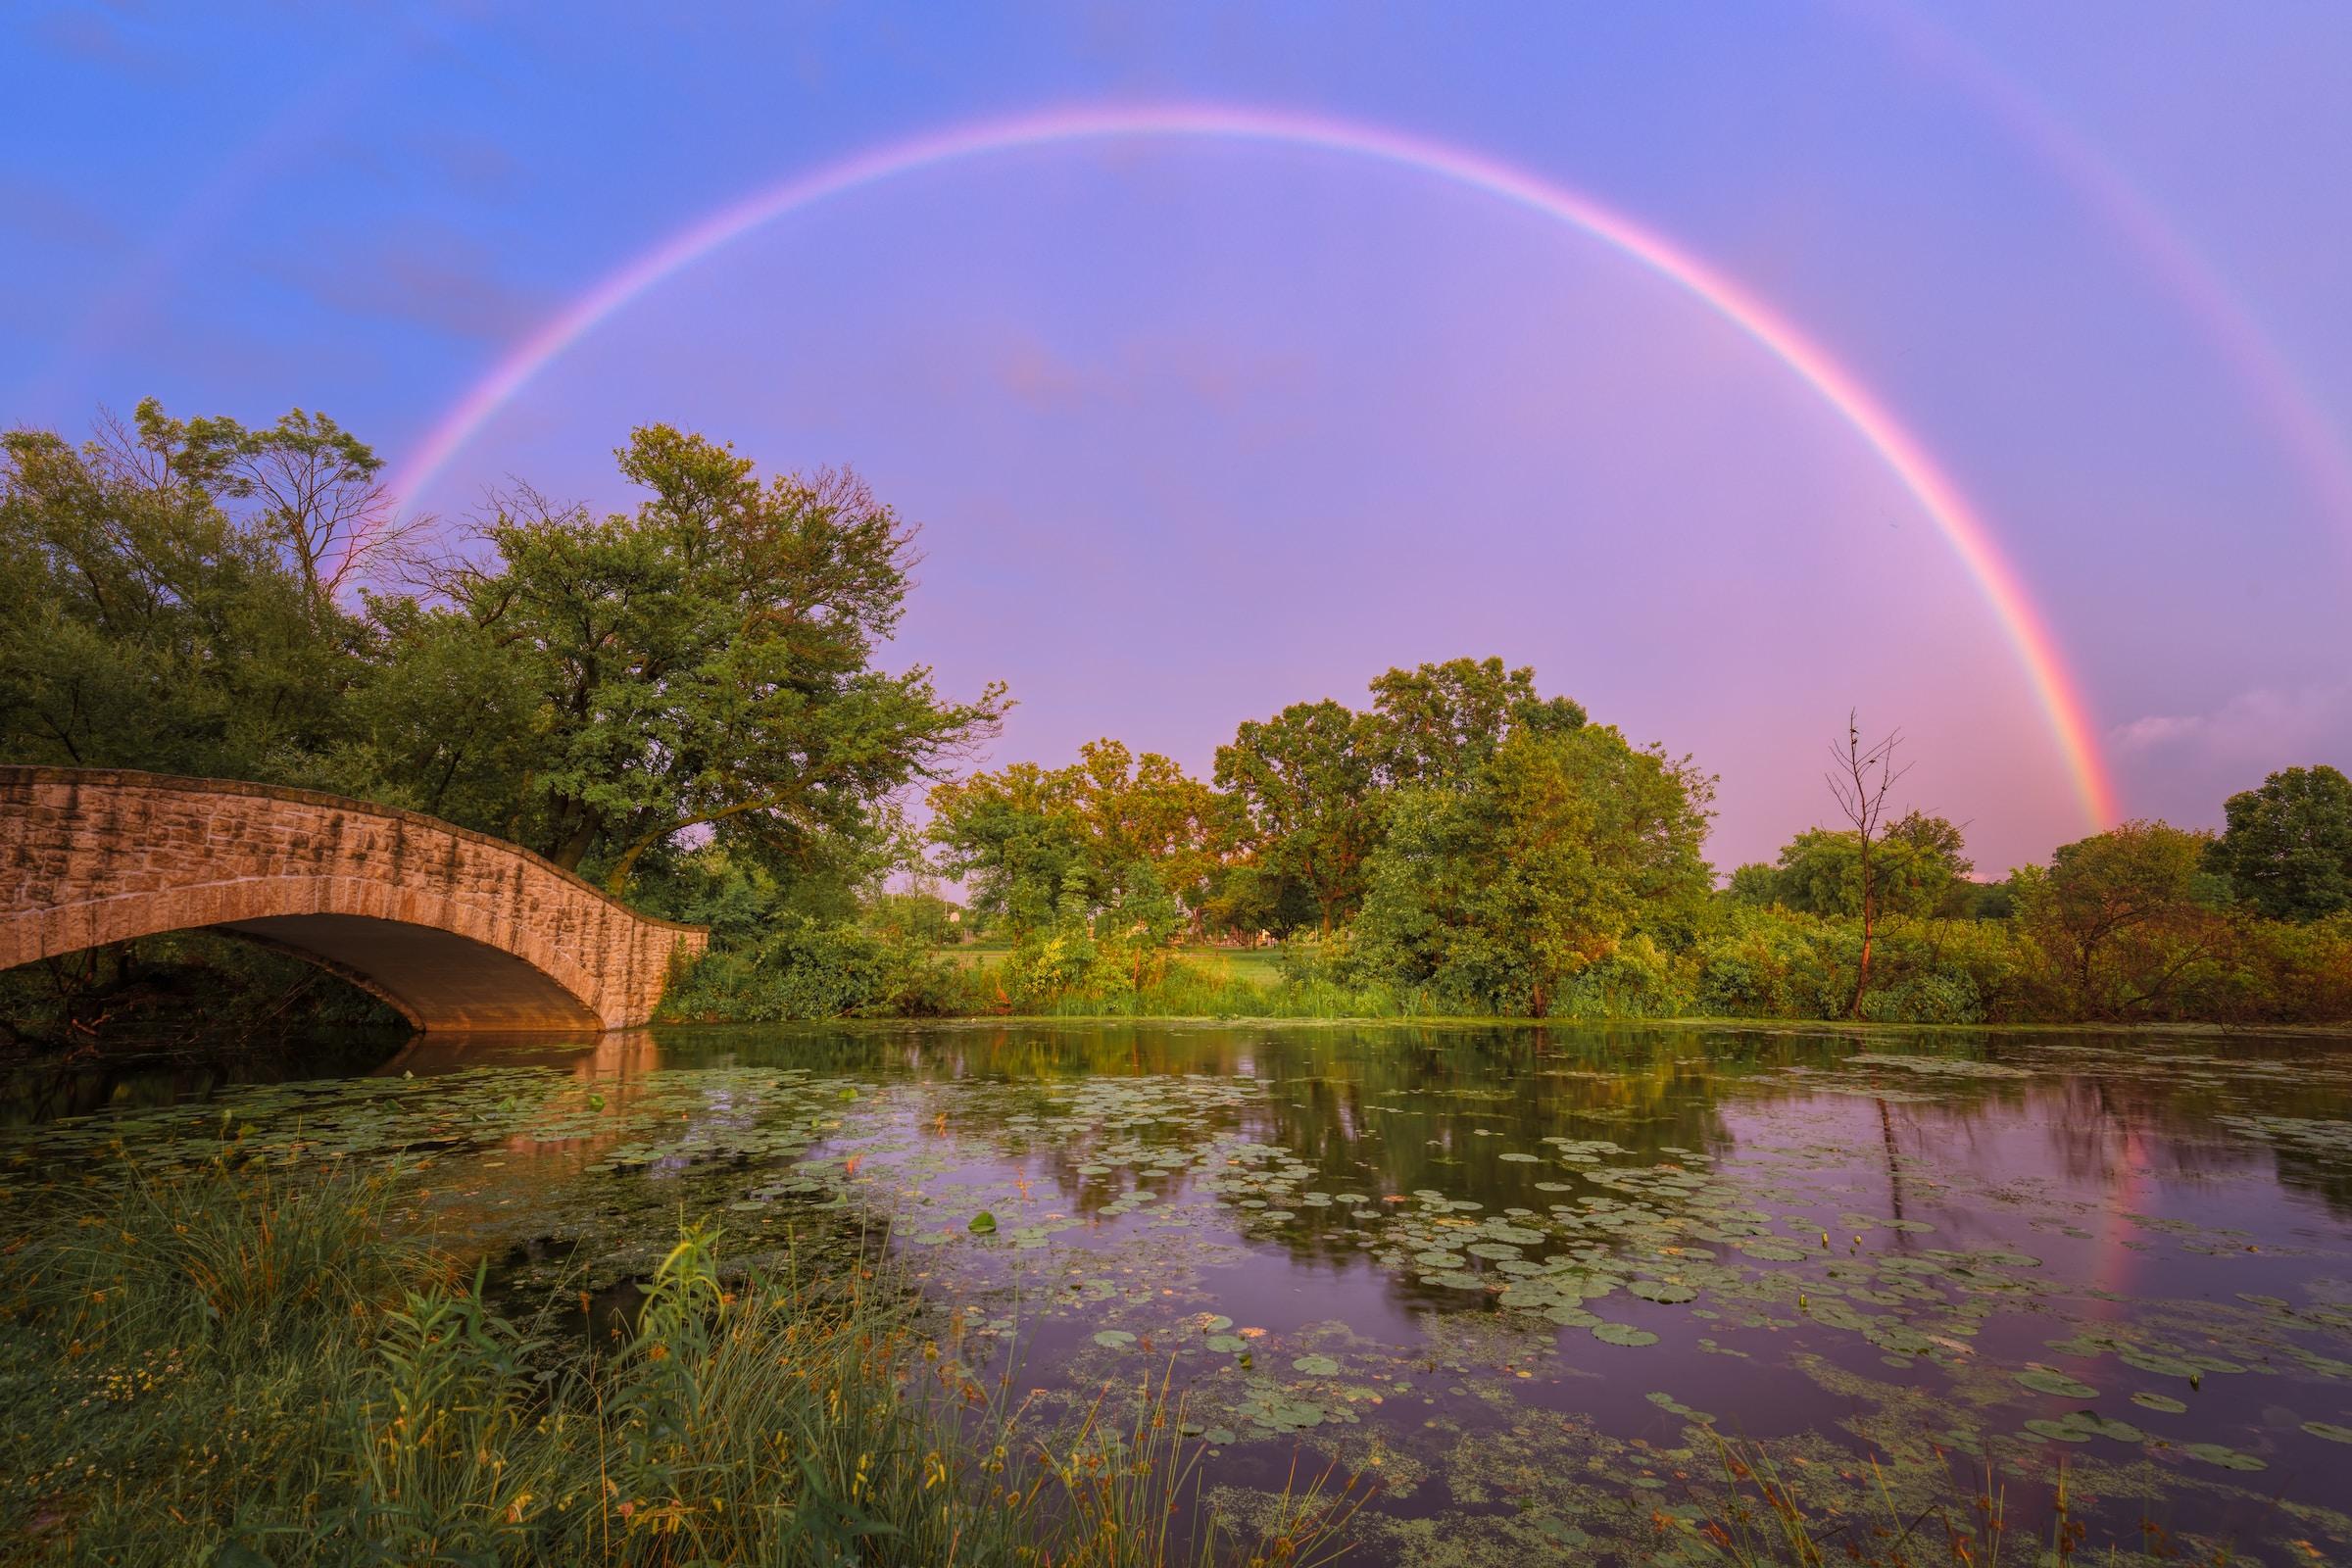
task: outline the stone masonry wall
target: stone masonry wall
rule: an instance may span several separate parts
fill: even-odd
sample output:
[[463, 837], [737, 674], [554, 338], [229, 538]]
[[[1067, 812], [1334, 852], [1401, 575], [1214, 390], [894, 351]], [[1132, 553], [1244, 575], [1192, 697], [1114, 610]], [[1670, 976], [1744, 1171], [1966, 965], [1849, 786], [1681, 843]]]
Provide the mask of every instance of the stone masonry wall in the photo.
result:
[[[514, 845], [425, 816], [306, 791], [117, 770], [0, 766], [0, 969], [98, 945], [171, 930], [253, 921], [300, 946], [301, 916], [346, 916], [336, 929], [366, 931], [358, 920], [387, 921], [443, 932], [511, 955], [551, 980], [605, 1028], [641, 1024], [658, 1003], [674, 954], [700, 952], [708, 937], [701, 929], [639, 916], [579, 878]], [[404, 1003], [402, 976], [382, 975], [384, 994], [427, 1027], [429, 976], [419, 976]], [[366, 976], [366, 953], [335, 955]]]

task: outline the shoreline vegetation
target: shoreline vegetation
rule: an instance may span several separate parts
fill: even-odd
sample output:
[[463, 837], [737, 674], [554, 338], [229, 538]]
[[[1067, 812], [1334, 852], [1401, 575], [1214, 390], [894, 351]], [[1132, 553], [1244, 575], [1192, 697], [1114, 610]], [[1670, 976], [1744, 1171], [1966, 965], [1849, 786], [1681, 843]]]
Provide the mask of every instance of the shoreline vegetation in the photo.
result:
[[[291, 784], [420, 811], [528, 847], [649, 913], [710, 927], [710, 951], [673, 979], [663, 1019], [750, 1023], [872, 1015], [1843, 1020], [1913, 1024], [2202, 1022], [2266, 1025], [2352, 1020], [2352, 781], [2331, 765], [2284, 767], [2228, 801], [2221, 833], [2132, 820], [1987, 880], [1954, 820], [1893, 801], [1912, 767], [1894, 731], [1870, 741], [1853, 715], [1831, 746], [1830, 823], [1797, 831], [1773, 860], [1719, 869], [1704, 857], [1718, 781], [1689, 757], [1635, 740], [1498, 658], [1458, 658], [1376, 674], [1361, 707], [1323, 697], [1240, 722], [1204, 776], [1106, 736], [1062, 764], [977, 765], [1012, 705], [1002, 682], [951, 698], [926, 667], [882, 668], [919, 559], [916, 529], [846, 470], [765, 476], [731, 447], [662, 424], [635, 429], [615, 458], [637, 507], [601, 514], [515, 484], [464, 525], [399, 515], [371, 449], [328, 416], [297, 410], [269, 426], [172, 417], [151, 399], [79, 444], [38, 429], [0, 434], [0, 601], [25, 610], [0, 621], [0, 759]], [[297, 961], [183, 931], [0, 974], [0, 1048], [83, 1050], [155, 1029], [286, 1037], [333, 1024], [391, 1021], [384, 1007]]]
[[[1014, 1398], [1018, 1351], [974, 1351], [959, 1311], [926, 1299], [865, 1219], [821, 1204], [767, 1270], [728, 1265], [721, 1229], [688, 1220], [630, 1306], [596, 1314], [585, 1292], [515, 1303], [416, 1227], [417, 1176], [332, 1159], [285, 1169], [227, 1143], [208, 1165], [164, 1168], [122, 1152], [59, 1202], [0, 1222], [9, 1270], [0, 1298], [0, 1430], [9, 1445], [10, 1560], [142, 1563], [462, 1562], [1069, 1565], [1073, 1568], [1315, 1568], [1342, 1560], [1377, 1482], [1295, 1455], [1274, 1489], [1208, 1488], [1203, 1466], [1220, 1435], [1202, 1436], [1165, 1371], [1102, 1388], [1073, 1418], [1046, 1418]], [[2137, 1549], [2094, 1543], [2070, 1511], [2067, 1471], [2026, 1482], [1956, 1459], [1926, 1503], [1854, 1500], [1786, 1468], [1771, 1444], [1709, 1434], [1670, 1510], [1640, 1498], [1622, 1523], [1645, 1559], [1749, 1568], [1853, 1559], [1899, 1564], [1989, 1562], [2042, 1545], [2011, 1516], [2046, 1515], [2047, 1549], [2063, 1560], [2144, 1560]], [[2230, 1560], [2184, 1541], [2165, 1554], [2179, 1560]]]
[[719, 1230], [686, 1223], [633, 1308], [598, 1332], [564, 1299], [515, 1308], [485, 1293], [485, 1275], [402, 1229], [399, 1212], [416, 1196], [397, 1170], [283, 1173], [240, 1163], [232, 1148], [209, 1168], [167, 1172], [125, 1163], [76, 1204], [9, 1226], [10, 1285], [0, 1299], [0, 1376], [7, 1383], [11, 1560], [246, 1564], [303, 1562], [852, 1563], [1313, 1565], [1331, 1561], [1359, 1494], [1350, 1478], [1302, 1474], [1289, 1491], [1251, 1496], [1248, 1518], [1220, 1515], [1201, 1494], [1199, 1443], [1185, 1436], [1181, 1400], [1162, 1383], [1109, 1390], [1072, 1430], [1047, 1429], [1011, 1400], [1009, 1377], [965, 1361], [959, 1315], [926, 1306], [872, 1242], [817, 1223], [775, 1273], [723, 1266]]

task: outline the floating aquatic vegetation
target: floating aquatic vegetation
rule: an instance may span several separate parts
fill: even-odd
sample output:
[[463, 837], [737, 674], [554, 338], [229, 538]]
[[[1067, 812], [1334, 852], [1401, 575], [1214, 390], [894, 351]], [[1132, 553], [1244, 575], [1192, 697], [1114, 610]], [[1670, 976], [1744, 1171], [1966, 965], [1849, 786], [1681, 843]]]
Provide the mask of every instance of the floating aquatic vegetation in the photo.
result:
[[[980, 1376], [1017, 1332], [1030, 1346], [1021, 1375], [1062, 1410], [1150, 1361], [1188, 1391], [1194, 1439], [1222, 1450], [1270, 1443], [1431, 1482], [1421, 1498], [1497, 1561], [1561, 1544], [1538, 1518], [1602, 1542], [1611, 1498], [1683, 1507], [1658, 1421], [1803, 1429], [1784, 1441], [1826, 1467], [1936, 1440], [1970, 1454], [2064, 1453], [2126, 1497], [2191, 1464], [2225, 1493], [2253, 1464], [2299, 1479], [2347, 1429], [2264, 1411], [2337, 1413], [2352, 1380], [2352, 1253], [2341, 1219], [2278, 1219], [2272, 1178], [2327, 1166], [2352, 1081], [2191, 1054], [2010, 1044], [1997, 1064], [1783, 1033], [1711, 1033], [1711, 1059], [1659, 1031], [1657, 1047], [1555, 1032], [1532, 1076], [1482, 1038], [1320, 1031], [1128, 1031], [1092, 1055], [1089, 1032], [963, 1028], [817, 1055], [798, 1042], [620, 1077], [490, 1063], [459, 1074], [232, 1093], [212, 1105], [124, 1112], [0, 1145], [0, 1181], [19, 1201], [132, 1136], [193, 1159], [230, 1141], [270, 1162], [407, 1156], [428, 1168], [435, 1223], [538, 1250], [507, 1268], [548, 1284], [580, 1268], [596, 1289], [649, 1272], [681, 1211], [716, 1210], [757, 1238], [819, 1215], [883, 1228], [957, 1326], [957, 1363]], [[2175, 1149], [2191, 1191], [2243, 1198], [2240, 1235], [2165, 1197]], [[1710, 1412], [1623, 1386], [1629, 1348], [1665, 1389], [1706, 1389]], [[2139, 1169], [2128, 1203], [2103, 1184], [2127, 1126]], [[1451, 1494], [1456, 1482], [1511, 1508], [1487, 1515]], [[2167, 1074], [2198, 1074], [2193, 1097], [2169, 1107]], [[1495, 1457], [1473, 1487], [1467, 1450]]]
[[2209, 1443], [2182, 1445], [2182, 1451], [2203, 1462], [2231, 1470], [2254, 1471], [2266, 1469], [2268, 1464], [2260, 1458], [2225, 1445]]
[[2000, 1078], [2025, 1078], [2033, 1076], [2030, 1069], [1993, 1062], [1950, 1057], [1874, 1053], [1857, 1053], [1844, 1058], [1844, 1064], [1890, 1068], [1928, 1076], [1991, 1079]]

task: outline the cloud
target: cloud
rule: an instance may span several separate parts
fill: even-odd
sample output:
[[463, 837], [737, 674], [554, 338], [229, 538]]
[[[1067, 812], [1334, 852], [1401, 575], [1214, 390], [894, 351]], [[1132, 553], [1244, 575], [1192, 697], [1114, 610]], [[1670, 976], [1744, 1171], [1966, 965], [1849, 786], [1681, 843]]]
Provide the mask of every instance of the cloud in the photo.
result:
[[2207, 713], [2145, 715], [2112, 728], [2109, 738], [2119, 753], [2178, 760], [2184, 756], [2210, 761], [2278, 763], [2278, 760], [2343, 748], [2352, 737], [2352, 683], [2307, 685], [2295, 689], [2255, 688], [2239, 693]]
[[297, 263], [270, 267], [282, 280], [329, 308], [351, 314], [420, 325], [457, 336], [495, 342], [511, 338], [545, 315], [545, 301], [499, 278], [488, 256], [469, 240], [450, 233], [406, 229], [387, 237], [353, 238], [318, 247]]
[[1012, 338], [1001, 352], [994, 370], [1004, 391], [1020, 402], [1043, 410], [1077, 403], [1087, 389], [1088, 377], [1079, 366], [1036, 335], [1023, 332]]
[[122, 229], [100, 211], [63, 187], [33, 177], [16, 174], [0, 176], [0, 226], [35, 245], [58, 245], [89, 250], [107, 250], [119, 247], [126, 240]]
[[420, 137], [420, 153], [438, 172], [444, 181], [479, 198], [506, 201], [520, 188], [521, 167], [513, 153], [493, 138], [440, 130]]
[[126, 18], [107, 16], [99, 9], [84, 7], [60, 7], [36, 19], [29, 31], [57, 53], [128, 71], [150, 72], [164, 62], [158, 50], [132, 36]]

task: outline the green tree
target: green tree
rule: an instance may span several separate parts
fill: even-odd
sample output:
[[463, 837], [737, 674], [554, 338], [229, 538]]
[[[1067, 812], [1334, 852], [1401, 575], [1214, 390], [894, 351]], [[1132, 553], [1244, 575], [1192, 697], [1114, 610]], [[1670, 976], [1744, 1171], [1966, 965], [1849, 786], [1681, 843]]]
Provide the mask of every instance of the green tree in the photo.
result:
[[1370, 683], [1374, 701], [1360, 743], [1385, 788], [1465, 787], [1511, 733], [1553, 734], [1569, 732], [1587, 723], [1586, 710], [1568, 698], [1541, 698], [1530, 666], [1507, 670], [1498, 657], [1478, 661], [1462, 658], [1410, 669], [1393, 668]]
[[240, 511], [246, 525], [268, 540], [293, 568], [316, 604], [329, 605], [344, 588], [380, 567], [405, 563], [407, 543], [422, 519], [400, 519], [378, 477], [383, 464], [369, 447], [325, 415], [295, 409], [267, 428], [252, 429], [225, 416], [179, 421], [167, 416], [156, 399], [141, 401], [134, 415], [139, 446], [158, 460], [167, 473]]
[[1196, 917], [1203, 906], [1220, 860], [1225, 820], [1212, 790], [1159, 753], [1133, 755], [1123, 743], [1104, 738], [1084, 746], [1074, 771], [1074, 807], [1095, 874], [1098, 897], [1108, 903], [1128, 902], [1142, 892], [1146, 879]]
[[1254, 889], [1254, 906], [1278, 911], [1297, 889], [1313, 903], [1324, 935], [1350, 912], [1362, 896], [1362, 868], [1378, 838], [1379, 807], [1363, 718], [1329, 699], [1288, 706], [1268, 721], [1243, 721], [1233, 742], [1216, 750], [1213, 777], [1218, 788], [1228, 792], [1240, 816], [1239, 848]]
[[1776, 866], [1762, 862], [1749, 862], [1734, 869], [1723, 892], [1726, 901], [1735, 906], [1754, 908], [1768, 907], [1780, 903], [1780, 872]]
[[2258, 789], [2232, 795], [2226, 804], [2226, 829], [2209, 854], [2210, 868], [2229, 878], [2235, 892], [2268, 918], [2310, 921], [2352, 907], [2352, 780], [2333, 767], [2323, 764], [2272, 772]]
[[2047, 975], [2069, 1011], [2078, 1016], [2107, 1018], [2172, 1014], [2182, 1006], [2227, 938], [2227, 924], [2215, 907], [2227, 891], [2204, 865], [2213, 835], [2177, 828], [2160, 821], [2130, 821], [2112, 830], [2057, 848], [2048, 867], [2024, 867], [2015, 873], [2018, 926], [2043, 957]]
[[[1924, 916], [1955, 911], [1969, 895], [1965, 881], [1972, 868], [1961, 828], [1946, 819], [1914, 810], [1886, 826], [1872, 845], [1874, 897], [1882, 914]], [[1773, 901], [1796, 911], [1853, 917], [1861, 914], [1861, 842], [1855, 831], [1813, 828], [1800, 833], [1779, 852]]]
[[1550, 1011], [1564, 987], [1645, 939], [1652, 949], [1687, 947], [1704, 917], [1713, 878], [1701, 855], [1714, 781], [1654, 749], [1635, 749], [1612, 727], [1582, 726], [1553, 733], [1532, 731], [1507, 737], [1465, 788], [1419, 787], [1400, 792], [1390, 814], [1388, 837], [1372, 858], [1366, 904], [1354, 929], [1361, 961], [1395, 986], [1429, 989], [1444, 1003], [1541, 1016]]
[[618, 455], [622, 474], [651, 493], [634, 514], [594, 517], [583, 509], [556, 510], [528, 491], [504, 500], [483, 534], [489, 558], [443, 568], [435, 585], [481, 638], [507, 649], [533, 681], [540, 735], [526, 785], [538, 849], [566, 868], [597, 862], [612, 890], [625, 889], [641, 857], [691, 828], [789, 862], [829, 833], [851, 830], [908, 780], [928, 776], [997, 726], [1006, 704], [1000, 684], [970, 704], [943, 701], [922, 666], [896, 675], [871, 667], [876, 646], [898, 626], [913, 562], [913, 531], [851, 474], [757, 478], [751, 461], [702, 437], [660, 424], [639, 429]]
[[886, 939], [937, 947], [953, 946], [961, 939], [959, 911], [925, 879], [906, 890], [877, 892], [869, 901], [865, 911], [869, 925]]
[[2014, 914], [2017, 889], [2013, 877], [1987, 882], [1966, 881], [1960, 885], [1952, 902], [1951, 912], [1955, 917], [1981, 921], [2006, 921]]
[[232, 483], [215, 460], [191, 461], [178, 430], [148, 403], [136, 429], [110, 422], [79, 448], [48, 432], [15, 431], [0, 437], [0, 755], [19, 761], [122, 766], [278, 782], [309, 782], [353, 734], [346, 695], [364, 678], [369, 650], [366, 627], [312, 585], [276, 521], [230, 509]]
[[544, 843], [544, 803], [533, 794], [532, 781], [555, 716], [541, 699], [548, 682], [538, 647], [484, 635], [473, 618], [461, 611], [424, 606], [408, 597], [368, 595], [367, 600], [377, 657], [348, 695], [355, 743], [320, 771], [320, 784], [346, 794], [368, 796], [520, 843]]
[[976, 906], [1004, 917], [1017, 938], [1070, 918], [1086, 924], [1109, 910], [1143, 926], [1152, 941], [1163, 941], [1203, 907], [1218, 861], [1218, 816], [1213, 793], [1162, 755], [1134, 755], [1119, 741], [1105, 739], [1086, 744], [1077, 762], [1053, 771], [1025, 762], [937, 785], [930, 792], [931, 839], [944, 848], [943, 870], [967, 878]]
[[933, 816], [927, 835], [943, 848], [941, 870], [964, 880], [973, 906], [984, 914], [1000, 917], [1015, 940], [1054, 923], [1066, 888], [1085, 872], [1086, 849], [1071, 799], [1071, 781], [1065, 772], [1049, 770], [1028, 761], [933, 785], [927, 800]]

